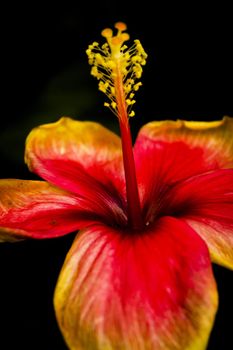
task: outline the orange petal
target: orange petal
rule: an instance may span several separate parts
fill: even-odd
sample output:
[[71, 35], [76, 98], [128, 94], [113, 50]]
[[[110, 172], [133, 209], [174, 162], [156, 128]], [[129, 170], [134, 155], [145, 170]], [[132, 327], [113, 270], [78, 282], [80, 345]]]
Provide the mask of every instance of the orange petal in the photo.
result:
[[203, 157], [210, 167], [215, 167], [226, 168], [233, 167], [233, 118], [225, 117], [222, 120], [209, 122], [191, 121], [178, 120], [176, 121], [157, 121], [151, 122], [145, 125], [140, 132], [139, 137], [144, 137], [157, 142], [165, 141], [167, 143], [183, 142], [192, 149], [196, 149], [200, 148], [203, 152]]
[[58, 122], [42, 125], [32, 130], [27, 139], [26, 144], [25, 160], [31, 170], [37, 173], [42, 177], [46, 172], [46, 161], [50, 160], [71, 162], [93, 177], [102, 183], [107, 184], [112, 181], [112, 177], [116, 178], [123, 174], [123, 170], [121, 164], [121, 145], [120, 138], [115, 134], [98, 123], [90, 122], [77, 121], [67, 117], [62, 117]]
[[148, 227], [147, 231], [136, 234], [128, 231], [121, 231], [101, 225], [95, 225], [79, 234], [68, 254], [59, 278], [55, 293], [55, 306], [58, 322], [69, 349], [74, 350], [101, 350], [105, 349], [144, 350], [205, 350], [217, 307], [217, 293], [207, 248], [205, 244], [189, 226], [171, 217], [164, 217], [158, 221], [154, 227]]
[[98, 208], [76, 197], [69, 193], [56, 188], [45, 182], [41, 181], [13, 180], [0, 180], [0, 241], [13, 241], [25, 238], [44, 238], [60, 236], [71, 232], [96, 221], [98, 218]]

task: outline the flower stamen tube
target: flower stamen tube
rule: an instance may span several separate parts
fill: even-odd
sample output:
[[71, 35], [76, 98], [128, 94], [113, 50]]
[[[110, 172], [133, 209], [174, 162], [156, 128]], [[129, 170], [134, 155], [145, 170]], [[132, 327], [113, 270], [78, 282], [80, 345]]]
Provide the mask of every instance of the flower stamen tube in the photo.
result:
[[129, 123], [129, 118], [136, 115], [132, 108], [135, 102], [134, 96], [136, 92], [142, 84], [139, 80], [142, 74], [142, 68], [146, 63], [147, 56], [139, 40], [135, 40], [133, 45], [129, 49], [125, 43], [129, 38], [129, 34], [124, 31], [127, 29], [125, 23], [119, 22], [114, 25], [117, 30], [117, 34], [113, 37], [113, 31], [109, 28], [102, 30], [102, 36], [108, 41], [101, 46], [96, 42], [89, 46], [86, 52], [88, 56], [90, 65], [92, 65], [91, 74], [99, 80], [99, 90], [106, 94], [110, 101], [103, 104], [110, 108], [117, 117], [119, 121], [121, 135], [123, 159], [126, 184], [127, 203], [128, 213], [128, 223], [131, 228], [138, 230], [143, 229], [144, 225], [142, 216], [138, 188], [135, 166], [130, 128]]

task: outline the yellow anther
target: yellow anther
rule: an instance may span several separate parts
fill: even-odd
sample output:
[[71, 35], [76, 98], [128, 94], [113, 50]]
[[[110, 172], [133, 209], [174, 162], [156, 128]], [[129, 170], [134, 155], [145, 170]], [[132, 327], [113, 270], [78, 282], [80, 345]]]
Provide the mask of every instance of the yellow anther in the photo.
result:
[[122, 53], [124, 51], [129, 47], [127, 45], [123, 45], [121, 48]]
[[102, 53], [106, 56], [110, 55], [109, 54], [109, 47], [108, 43], [104, 43], [106, 44], [102, 45], [101, 50], [102, 48]]
[[142, 84], [143, 83], [139, 82], [138, 83], [134, 85], [134, 91], [138, 91], [140, 86], [142, 86]]
[[126, 102], [128, 106], [133, 105], [136, 101], [135, 100], [127, 99], [126, 98]]
[[115, 88], [111, 86], [110, 88], [111, 92], [111, 93], [114, 97], [115, 93]]
[[99, 83], [99, 90], [105, 93], [106, 93], [109, 85], [109, 83], [107, 82], [103, 83], [105, 82], [101, 81]]
[[135, 80], [133, 79], [128, 79], [127, 82], [133, 85], [135, 82]]
[[135, 112], [133, 111], [132, 110], [129, 114], [129, 117], [131, 117], [135, 116]]
[[105, 62], [103, 56], [102, 57], [100, 53], [97, 53], [95, 57], [96, 61], [97, 64], [100, 65], [104, 66], [105, 64]]
[[102, 78], [101, 77], [101, 75], [102, 74], [98, 73], [98, 68], [95, 66], [93, 66], [91, 70], [91, 75], [92, 75], [98, 79]]
[[96, 42], [88, 46], [86, 51], [90, 65], [92, 65], [91, 74], [99, 80], [99, 90], [105, 93], [110, 100], [110, 103], [106, 102], [103, 105], [113, 110], [115, 114], [119, 116], [122, 112], [122, 108], [125, 108], [124, 114], [128, 109], [129, 116], [134, 116], [134, 112], [130, 109], [135, 102], [134, 97], [134, 92], [138, 90], [142, 83], [137, 80], [141, 78], [142, 72], [142, 66], [145, 65], [147, 56], [139, 40], [135, 40], [133, 45], [129, 48], [125, 45], [125, 41], [129, 40], [129, 34], [125, 32], [128, 27], [122, 22], [117, 22], [115, 25], [117, 32], [114, 36], [112, 29], [108, 28], [104, 29], [101, 34], [108, 41], [101, 46]]
[[129, 84], [124, 86], [124, 90], [127, 94], [131, 91], [132, 87], [132, 86], [133, 85]]
[[142, 60], [142, 58], [138, 55], [136, 55], [132, 57], [132, 62], [136, 63], [137, 62], [141, 62]]
[[140, 64], [138, 63], [136, 63], [133, 69], [135, 74], [136, 78], [140, 79], [142, 74], [142, 68]]

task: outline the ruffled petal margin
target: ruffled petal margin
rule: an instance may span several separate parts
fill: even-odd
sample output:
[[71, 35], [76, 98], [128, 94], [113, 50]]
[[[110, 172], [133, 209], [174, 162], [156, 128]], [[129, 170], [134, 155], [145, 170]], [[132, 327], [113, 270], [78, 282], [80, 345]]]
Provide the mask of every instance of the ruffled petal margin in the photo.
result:
[[120, 231], [101, 225], [96, 225], [81, 232], [77, 237], [68, 254], [59, 278], [55, 293], [55, 306], [58, 323], [69, 348], [73, 350], [114, 350], [118, 349], [131, 350], [205, 350], [214, 319], [217, 306], [217, 292], [207, 247], [200, 237], [186, 224], [176, 219], [169, 217], [164, 217], [157, 222], [155, 226], [139, 234], [126, 231]]
[[13, 241], [27, 238], [36, 238], [40, 239], [60, 236], [92, 224], [100, 219], [103, 209], [98, 207], [98, 202], [95, 206], [65, 191], [59, 189], [43, 181], [33, 181], [8, 179], [6, 180], [0, 180], [0, 241]]
[[193, 150], [198, 149], [202, 149], [203, 158], [206, 163], [212, 166], [217, 166], [220, 168], [233, 168], [233, 140], [232, 136], [233, 132], [233, 118], [225, 116], [222, 120], [207, 122], [178, 120], [176, 121], [154, 121], [144, 125], [139, 133], [138, 139], [151, 140], [158, 143], [158, 147], [161, 142], [172, 143], [180, 142], [185, 144]]
[[86, 122], [73, 120], [67, 117], [62, 117], [58, 122], [42, 125], [32, 130], [28, 136], [26, 143], [25, 160], [31, 170], [46, 180], [57, 186], [96, 201], [93, 194], [107, 197], [109, 200], [121, 202], [119, 191], [123, 192], [124, 181], [122, 161], [121, 142], [118, 136], [98, 123], [94, 122]]

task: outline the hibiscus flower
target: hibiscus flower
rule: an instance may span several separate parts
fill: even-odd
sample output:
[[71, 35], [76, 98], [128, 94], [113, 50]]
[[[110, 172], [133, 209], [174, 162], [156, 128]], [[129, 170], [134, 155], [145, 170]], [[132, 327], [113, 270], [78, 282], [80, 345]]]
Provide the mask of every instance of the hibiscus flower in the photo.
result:
[[140, 79], [147, 56], [138, 39], [129, 49], [124, 43], [129, 39], [125, 24], [117, 23], [115, 37], [111, 29], [106, 29], [101, 33], [108, 41], [102, 46], [95, 42], [87, 50], [92, 75], [99, 79], [99, 89], [105, 93], [110, 100], [104, 104], [118, 116], [121, 138], [98, 123], [76, 121], [63, 116], [58, 122], [40, 126], [31, 131], [27, 139], [25, 158], [29, 168], [46, 181], [32, 181], [8, 179], [0, 181], [0, 240], [5, 241], [15, 241], [27, 238], [39, 239], [56, 237], [80, 230], [67, 256], [56, 287], [54, 302], [58, 323], [70, 350], [202, 350], [206, 348], [218, 305], [217, 289], [211, 266], [211, 260], [229, 268], [233, 268], [233, 119], [226, 117], [220, 121], [207, 122], [169, 121], [155, 121], [144, 126], [140, 131], [133, 148], [128, 120], [133, 116], [134, 95], [141, 85]]

